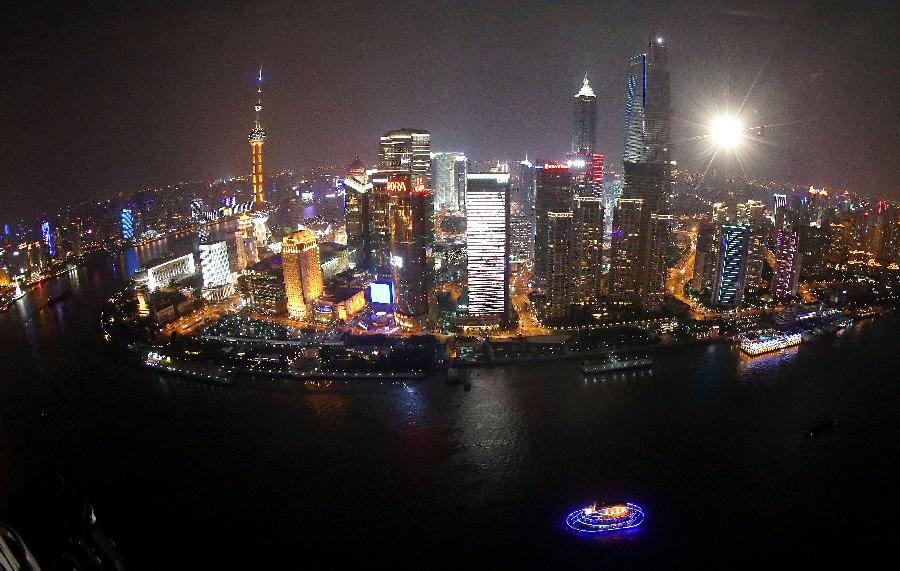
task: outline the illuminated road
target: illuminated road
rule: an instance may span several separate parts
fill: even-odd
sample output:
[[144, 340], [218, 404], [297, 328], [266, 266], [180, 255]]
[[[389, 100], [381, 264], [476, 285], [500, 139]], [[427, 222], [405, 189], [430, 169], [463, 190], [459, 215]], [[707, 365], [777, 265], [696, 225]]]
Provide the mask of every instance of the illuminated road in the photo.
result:
[[695, 319], [704, 319], [711, 315], [684, 294], [684, 286], [692, 279], [696, 255], [697, 236], [698, 234], [697, 227], [692, 227], [691, 230], [679, 230], [675, 231], [687, 234], [689, 238], [689, 246], [673, 268], [669, 269], [667, 284], [668, 294], [688, 306], [691, 310], [691, 317]]
[[517, 329], [511, 333], [512, 336], [517, 335], [532, 336], [548, 334], [548, 330], [541, 325], [537, 320], [531, 310], [531, 305], [528, 299], [529, 287], [528, 285], [531, 274], [531, 269], [522, 264], [517, 271], [513, 272], [510, 282], [510, 297], [512, 305], [519, 315], [519, 325]]

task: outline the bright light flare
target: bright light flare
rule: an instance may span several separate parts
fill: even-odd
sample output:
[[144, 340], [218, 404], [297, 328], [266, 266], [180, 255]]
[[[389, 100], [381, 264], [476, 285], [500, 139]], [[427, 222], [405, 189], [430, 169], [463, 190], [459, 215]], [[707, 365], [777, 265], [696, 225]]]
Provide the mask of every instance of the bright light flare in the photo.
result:
[[738, 146], [742, 138], [743, 127], [736, 117], [719, 117], [711, 124], [711, 137], [716, 146], [730, 149]]

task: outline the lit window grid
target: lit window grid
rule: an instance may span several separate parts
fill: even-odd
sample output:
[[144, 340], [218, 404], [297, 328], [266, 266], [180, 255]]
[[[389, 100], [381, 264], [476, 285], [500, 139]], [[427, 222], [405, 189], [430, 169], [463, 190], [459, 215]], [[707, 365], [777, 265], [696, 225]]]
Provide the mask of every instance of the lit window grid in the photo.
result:
[[472, 189], [466, 192], [467, 230], [467, 266], [469, 294], [469, 313], [481, 315], [490, 314], [502, 314], [505, 309], [505, 292], [504, 283], [506, 267], [506, 200], [504, 191], [484, 191]]
[[224, 285], [228, 282], [230, 271], [228, 256], [227, 242], [221, 241], [210, 244], [200, 244], [199, 249], [200, 253], [201, 273], [204, 287], [215, 287]]
[[742, 261], [742, 255], [747, 237], [747, 231], [746, 227], [728, 226], [723, 226], [721, 248], [722, 246], [719, 286], [716, 293], [716, 303], [723, 305], [734, 305], [738, 303], [741, 288], [740, 279]]

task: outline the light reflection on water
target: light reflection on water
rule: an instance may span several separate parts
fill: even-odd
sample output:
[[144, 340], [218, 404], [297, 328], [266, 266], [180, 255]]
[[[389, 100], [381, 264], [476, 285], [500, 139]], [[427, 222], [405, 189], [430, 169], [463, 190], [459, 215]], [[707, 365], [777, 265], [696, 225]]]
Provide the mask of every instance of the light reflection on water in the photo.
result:
[[797, 354], [800, 349], [799, 345], [777, 351], [754, 356], [752, 356], [741, 353], [739, 364], [739, 371], [744, 378], [751, 378], [758, 375], [771, 373], [789, 364], [796, 358]]
[[[79, 275], [79, 294], [36, 314], [54, 290], [34, 290], [1, 318], [4, 361], [12, 364], [0, 383], [0, 468], [23, 450], [35, 450], [75, 470], [96, 488], [98, 505], [115, 515], [114, 538], [147, 568], [165, 568], [155, 529], [170, 529], [169, 541], [213, 554], [223, 543], [282, 551], [301, 535], [318, 538], [314, 553], [347, 545], [344, 513], [378, 514], [379, 522], [364, 535], [374, 544], [474, 553], [533, 549], [554, 556], [619, 556], [619, 562], [655, 554], [664, 569], [672, 553], [725, 552], [721, 539], [768, 545], [818, 540], [810, 525], [826, 526], [831, 504], [847, 510], [875, 499], [861, 482], [884, 472], [887, 455], [870, 435], [896, 435], [894, 346], [896, 330], [868, 321], [839, 338], [828, 337], [780, 352], [747, 359], [726, 343], [660, 351], [654, 367], [585, 379], [577, 363], [543, 363], [470, 371], [471, 391], [446, 384], [440, 374], [420, 382], [393, 383], [242, 378], [232, 387], [207, 385], [126, 366], [95, 350], [98, 305], [121, 285], [126, 260], [98, 262]], [[593, 540], [565, 537], [557, 523], [576, 505], [597, 499], [634, 500], [649, 510], [646, 526], [636, 532]], [[824, 439], [806, 441], [801, 432], [824, 417], [840, 418], [840, 427]], [[35, 424], [24, 411], [31, 402], [38, 402], [55, 424]], [[874, 466], [868, 474], [854, 475], [846, 466]], [[135, 266], [153, 253], [130, 251]], [[773, 520], [787, 533], [766, 536]], [[785, 369], [793, 372], [792, 382], [781, 382]]]

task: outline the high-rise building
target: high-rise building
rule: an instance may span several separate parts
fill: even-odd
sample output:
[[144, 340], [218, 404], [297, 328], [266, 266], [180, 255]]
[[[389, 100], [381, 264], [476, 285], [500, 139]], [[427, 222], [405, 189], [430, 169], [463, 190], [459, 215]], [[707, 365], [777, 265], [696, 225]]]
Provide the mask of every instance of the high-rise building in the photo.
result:
[[238, 269], [243, 270], [256, 263], [259, 262], [259, 257], [257, 243], [253, 228], [253, 223], [251, 217], [246, 214], [242, 214], [238, 219], [238, 223], [235, 235]]
[[726, 204], [721, 202], [717, 202], [712, 204], [712, 221], [716, 224], [720, 225], [727, 224], [729, 220], [728, 213], [728, 209]]
[[546, 288], [550, 286], [550, 263], [549, 254], [551, 246], [551, 241], [549, 235], [549, 214], [572, 213], [574, 195], [572, 185], [572, 177], [569, 166], [565, 163], [545, 163], [535, 167], [536, 173], [535, 215], [536, 223], [535, 246], [535, 262], [533, 278], [535, 285], [539, 288]]
[[647, 155], [644, 160], [656, 163], [663, 163], [669, 171], [672, 117], [669, 74], [667, 68], [667, 50], [663, 38], [657, 37], [650, 42], [647, 57], [644, 121], [645, 122], [644, 145]]
[[749, 230], [746, 226], [732, 225], [722, 225], [720, 229], [720, 243], [718, 255], [716, 277], [713, 292], [713, 303], [721, 307], [738, 308], [742, 302], [745, 289], [746, 270]]
[[604, 173], [603, 192], [604, 226], [604, 234], [608, 237], [612, 231], [613, 223], [613, 214], [617, 200], [622, 196], [622, 184], [621, 173], [617, 172], [608, 171]]
[[225, 285], [229, 280], [230, 271], [229, 266], [227, 242], [223, 240], [221, 241], [202, 243], [199, 246], [202, 282], [204, 288], [215, 287]]
[[510, 251], [509, 228], [509, 174], [471, 173], [467, 175], [467, 183], [465, 196], [467, 252], [468, 313], [470, 318], [486, 320], [499, 325], [509, 316], [509, 263]]
[[388, 209], [390, 245], [390, 266], [395, 286], [396, 312], [400, 323], [409, 326], [428, 313], [431, 279], [433, 271], [431, 249], [433, 242], [433, 205], [431, 193], [424, 175], [412, 175], [408, 173], [389, 174], [385, 186], [388, 196]]
[[629, 70], [626, 85], [625, 132], [626, 137], [625, 146], [624, 161], [634, 163], [642, 161], [645, 157], [645, 113], [647, 82], [647, 54], [640, 54], [629, 59]]
[[54, 259], [56, 255], [55, 236], [52, 227], [48, 221], [43, 221], [41, 225], [41, 240], [50, 259]]
[[839, 267], [846, 266], [849, 258], [849, 252], [853, 243], [853, 222], [850, 218], [840, 223], [831, 222], [828, 226], [828, 247], [825, 256], [826, 264], [832, 267]]
[[[414, 129], [401, 129], [387, 132], [380, 139], [378, 168], [371, 176], [372, 187], [368, 202], [369, 214], [368, 218], [369, 254], [367, 263], [370, 267], [381, 268], [392, 268], [393, 223], [392, 204], [396, 204], [400, 195], [395, 190], [403, 180], [407, 191], [412, 186], [413, 177], [420, 177], [425, 182], [421, 185], [427, 192], [427, 197], [431, 200], [431, 183], [432, 179], [431, 166], [430, 135], [427, 131]], [[417, 223], [425, 224], [421, 241], [429, 248], [433, 243], [434, 229], [432, 224], [434, 204], [422, 205], [420, 197], [424, 195], [420, 192], [415, 199], [402, 201], [406, 204], [414, 202], [418, 205], [416, 215], [426, 217]], [[400, 175], [402, 180], [392, 181], [393, 175]]]
[[295, 319], [301, 319], [305, 318], [312, 304], [323, 294], [324, 288], [320, 263], [319, 248], [314, 234], [308, 230], [303, 230], [286, 235], [283, 239], [281, 252], [284, 281], [284, 286], [287, 302], [287, 309], [289, 316]]
[[230, 281], [230, 271], [227, 242], [221, 240], [214, 242], [202, 241], [199, 246], [202, 282], [202, 296], [205, 300], [214, 302], [221, 301], [233, 293], [233, 285]]
[[616, 204], [614, 212], [614, 222], [612, 232], [612, 257], [611, 261], [609, 285], [610, 294], [616, 299], [632, 299], [638, 296], [640, 292], [639, 286], [641, 241], [641, 227], [644, 217], [644, 199], [638, 199], [620, 198]]
[[280, 258], [273, 257], [250, 265], [238, 278], [238, 286], [243, 304], [251, 310], [267, 314], [283, 314], [286, 309], [286, 300], [283, 271]]
[[578, 155], [570, 152], [567, 156], [567, 161], [570, 171], [574, 196], [602, 198], [604, 169], [604, 156], [598, 153]]
[[592, 155], [596, 147], [597, 98], [589, 83], [587, 76], [585, 76], [582, 87], [575, 96], [574, 107], [574, 122], [571, 153], [582, 155]]
[[535, 204], [536, 181], [534, 164], [526, 158], [518, 163], [515, 173], [515, 188], [517, 192], [516, 200], [519, 202], [519, 213], [527, 216], [532, 217]]
[[[614, 220], [612, 263], [620, 262], [627, 263], [627, 267], [612, 268], [617, 278], [610, 281], [610, 293], [620, 299], [631, 298], [649, 309], [657, 309], [665, 292], [665, 283], [656, 281], [658, 269], [666, 264], [669, 237], [660, 233], [666, 226], [663, 222], [669, 218], [659, 218], [670, 214], [670, 192], [669, 165], [658, 162], [627, 163], [623, 164], [625, 170], [623, 199], [641, 201], [640, 213], [642, 217], [636, 229], [630, 219], [620, 224]], [[616, 228], [626, 228], [630, 238], [636, 236], [639, 242], [637, 258], [632, 261], [631, 254], [619, 255], [614, 251], [617, 246], [634, 247], [630, 240], [624, 241], [615, 239]], [[621, 212], [630, 217], [635, 211], [632, 204], [626, 203], [627, 208]], [[622, 274], [630, 270], [636, 274], [627, 278]], [[617, 289], [627, 285], [627, 291]]]
[[387, 132], [380, 138], [378, 173], [407, 173], [413, 176], [421, 176], [425, 178], [427, 188], [431, 188], [432, 179], [431, 166], [431, 151], [430, 132], [417, 129], [401, 129]]
[[546, 234], [544, 279], [546, 284], [545, 295], [545, 305], [542, 312], [543, 319], [547, 322], [557, 322], [568, 317], [572, 299], [573, 273], [573, 258], [572, 254], [573, 236], [573, 212], [552, 212], [547, 213], [546, 218], [547, 230]]
[[345, 215], [347, 239], [347, 245], [356, 250], [359, 264], [364, 267], [372, 267], [375, 256], [371, 238], [371, 217], [370, 204], [373, 187], [372, 183], [362, 181], [352, 176], [344, 180], [345, 196]]
[[514, 264], [523, 264], [533, 259], [533, 255], [534, 237], [532, 231], [532, 218], [524, 215], [510, 215], [510, 262]]
[[779, 210], [787, 206], [787, 194], [779, 194], [777, 193], [773, 195], [774, 199], [773, 218], [777, 216]]
[[[670, 158], [671, 108], [666, 50], [662, 38], [657, 38], [650, 44], [648, 53], [631, 58], [627, 86], [626, 117], [626, 148], [623, 167], [624, 179], [623, 195], [624, 199], [641, 201], [639, 226], [632, 235], [636, 235], [639, 242], [636, 261], [627, 253], [618, 254], [615, 247], [633, 247], [629, 240], [613, 239], [612, 265], [618, 262], [627, 265], [622, 267], [611, 267], [610, 293], [617, 298], [630, 298], [649, 309], [659, 309], [665, 293], [665, 269], [670, 236], [666, 234], [671, 225], [672, 167]], [[614, 220], [613, 233], [625, 227], [631, 230], [632, 219], [620, 224]], [[631, 216], [637, 211], [634, 204], [626, 204], [626, 209], [621, 210], [623, 216]], [[635, 275], [625, 276], [630, 271]]]
[[603, 216], [602, 199], [595, 196], [575, 196], [572, 221], [573, 229], [573, 267], [572, 303], [576, 305], [595, 306], [598, 302], [601, 288], [603, 232]]
[[134, 240], [134, 221], [133, 210], [130, 208], [124, 208], [121, 212], [121, 227], [123, 240]]
[[262, 148], [267, 138], [265, 130], [263, 129], [260, 121], [262, 86], [262, 69], [260, 68], [257, 80], [257, 102], [254, 108], [256, 115], [253, 129], [250, 132], [248, 138], [251, 147], [252, 155], [252, 170], [251, 174], [252, 184], [253, 200], [258, 209], [265, 201], [262, 164]]
[[434, 192], [435, 210], [447, 209], [452, 212], [464, 210], [465, 206], [465, 198], [467, 163], [466, 157], [463, 153], [455, 152], [432, 153], [432, 174], [434, 182]]
[[774, 251], [775, 259], [775, 268], [772, 283], [772, 292], [776, 298], [782, 299], [796, 295], [802, 255], [799, 246], [799, 231], [798, 220], [796, 212], [782, 208], [776, 217], [776, 230]]

